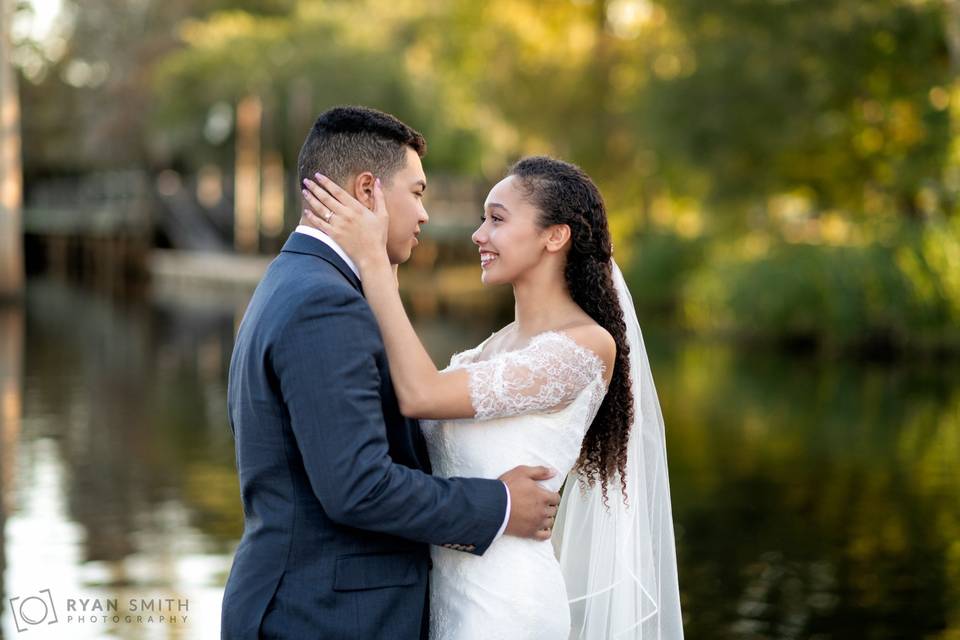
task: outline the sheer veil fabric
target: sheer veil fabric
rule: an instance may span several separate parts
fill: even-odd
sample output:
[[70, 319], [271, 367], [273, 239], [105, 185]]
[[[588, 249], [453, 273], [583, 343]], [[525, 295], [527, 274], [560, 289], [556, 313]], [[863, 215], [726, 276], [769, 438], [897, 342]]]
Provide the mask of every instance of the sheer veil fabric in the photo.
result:
[[608, 507], [603, 504], [599, 482], [591, 488], [574, 473], [568, 475], [554, 530], [553, 543], [563, 572], [570, 604], [572, 624], [570, 639], [597, 640], [674, 640], [683, 638], [676, 555], [665, 441], [665, 428], [645, 347], [631, 296], [619, 268], [613, 263], [613, 278], [624, 315], [630, 354], [630, 370], [634, 401], [634, 421], [630, 432], [626, 470], [627, 506], [624, 502], [619, 476], [608, 487]]

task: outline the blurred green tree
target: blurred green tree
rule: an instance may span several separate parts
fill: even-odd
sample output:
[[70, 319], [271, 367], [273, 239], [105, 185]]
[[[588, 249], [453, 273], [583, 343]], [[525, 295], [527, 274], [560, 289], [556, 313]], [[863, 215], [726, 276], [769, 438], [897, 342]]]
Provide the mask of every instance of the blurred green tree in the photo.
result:
[[656, 53], [650, 85], [637, 97], [647, 133], [663, 156], [708, 176], [705, 196], [715, 203], [732, 203], [740, 207], [775, 193], [800, 189], [810, 198], [812, 210], [839, 209], [853, 216], [892, 213], [912, 217], [955, 209], [954, 194], [945, 192], [940, 179], [951, 143], [947, 93], [953, 77], [945, 41], [944, 10], [940, 3], [893, 0], [866, 3], [850, 1], [708, 3], [700, 0], [666, 0], [664, 5], [677, 34], [676, 43]]
[[[85, 0], [83, 12], [72, 8], [67, 50], [24, 86], [26, 165], [45, 171], [135, 164], [192, 171], [212, 163], [226, 169], [233, 165], [235, 105], [254, 93], [263, 104], [262, 151], [289, 168], [315, 114], [337, 103], [365, 103], [394, 113], [421, 129], [429, 138], [428, 170], [493, 181], [519, 156], [545, 152], [579, 163], [596, 179], [606, 198], [620, 262], [629, 267], [654, 307], [718, 311], [714, 318], [751, 318], [753, 305], [717, 309], [753, 297], [766, 269], [795, 254], [778, 246], [798, 243], [841, 247], [803, 253], [804, 263], [829, 272], [856, 263], [869, 286], [887, 292], [909, 287], [924, 310], [956, 308], [952, 287], [933, 287], [947, 297], [925, 299], [928, 278], [902, 258], [897, 270], [872, 268], [878, 256], [918, 254], [909, 247], [925, 226], [948, 249], [960, 197], [960, 0], [841, 0], [708, 2], [704, 0], [503, 0], [420, 3], [409, 0], [217, 0], [128, 3], [111, 0]], [[818, 304], [900, 331], [899, 317], [946, 318], [951, 314], [876, 306], [850, 310], [843, 278], [827, 278], [817, 287]], [[806, 287], [778, 288], [774, 315], [796, 326]], [[704, 271], [719, 265], [738, 278], [723, 295], [706, 296]], [[936, 272], [949, 274], [954, 256], [947, 250]], [[838, 330], [844, 336], [858, 332], [852, 323]]]
[[58, 89], [69, 94], [36, 118], [30, 132], [55, 141], [40, 163], [102, 157], [107, 162], [174, 162], [226, 155], [223, 114], [246, 93], [258, 93], [265, 102], [267, 138], [289, 161], [313, 115], [335, 102], [363, 102], [392, 111], [422, 127], [433, 143], [432, 166], [493, 179], [517, 155], [550, 152], [582, 164], [603, 186], [613, 211], [639, 225], [647, 225], [657, 195], [691, 196], [712, 210], [721, 228], [769, 220], [769, 198], [782, 192], [802, 195], [810, 211], [837, 210], [854, 220], [891, 213], [914, 218], [955, 210], [955, 192], [944, 178], [951, 147], [950, 104], [956, 102], [948, 41], [956, 3], [892, 0], [863, 4], [854, 0], [770, 3], [760, 0], [718, 4], [697, 0], [585, 0], [545, 3], [529, 0], [455, 1], [430, 4], [386, 1], [218, 0], [130, 3], [94, 0], [71, 12], [73, 29], [67, 53], [56, 62], [46, 81], [72, 84]]

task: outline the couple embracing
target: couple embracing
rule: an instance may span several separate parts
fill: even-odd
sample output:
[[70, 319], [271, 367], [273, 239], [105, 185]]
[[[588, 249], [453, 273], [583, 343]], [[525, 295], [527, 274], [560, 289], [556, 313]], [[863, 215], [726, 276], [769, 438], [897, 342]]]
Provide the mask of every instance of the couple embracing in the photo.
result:
[[630, 294], [614, 261], [603, 198], [589, 177], [574, 165], [542, 156], [522, 159], [489, 191], [473, 241], [478, 248], [483, 283], [513, 285], [516, 319], [438, 371], [407, 318], [397, 289], [396, 266], [408, 260], [429, 217], [421, 201], [428, 182], [420, 162], [427, 145], [419, 133], [390, 115], [364, 107], [339, 107], [321, 114], [305, 140], [298, 162], [305, 206], [300, 223], [258, 285], [239, 328], [229, 374], [229, 421], [234, 434], [245, 526], [225, 591], [222, 613], [222, 638], [334, 639], [539, 640], [630, 638], [674, 640], [683, 636], [662, 415]]

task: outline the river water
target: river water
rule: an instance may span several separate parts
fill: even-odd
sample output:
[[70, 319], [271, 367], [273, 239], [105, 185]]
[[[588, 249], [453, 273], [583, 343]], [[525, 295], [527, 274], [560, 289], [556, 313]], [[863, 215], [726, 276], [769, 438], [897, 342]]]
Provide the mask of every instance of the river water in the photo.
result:
[[[681, 337], [677, 332], [647, 327], [645, 336], [667, 425], [668, 449], [687, 638], [960, 638], [960, 367], [946, 364], [834, 362]], [[0, 471], [3, 579], [2, 638], [218, 638], [220, 597], [242, 521], [225, 400], [226, 376], [234, 333], [250, 292], [162, 289], [137, 300], [117, 299], [53, 280], [31, 280], [23, 307], [0, 309]], [[483, 339], [499, 326], [494, 320], [465, 321], [438, 316], [418, 318], [417, 325], [437, 363]]]

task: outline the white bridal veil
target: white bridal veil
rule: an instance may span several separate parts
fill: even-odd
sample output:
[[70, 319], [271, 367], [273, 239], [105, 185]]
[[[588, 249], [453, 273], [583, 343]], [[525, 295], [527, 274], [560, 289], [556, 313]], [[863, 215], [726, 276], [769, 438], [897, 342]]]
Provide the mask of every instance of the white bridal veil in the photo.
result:
[[634, 421], [630, 431], [626, 469], [627, 506], [624, 502], [619, 476], [610, 482], [608, 488], [608, 507], [604, 507], [599, 482], [590, 488], [573, 472], [567, 479], [554, 530], [553, 540], [566, 582], [572, 617], [571, 639], [596, 640], [628, 639], [633, 640], [675, 640], [683, 638], [676, 555], [666, 453], [664, 424], [648, 359], [631, 295], [619, 269], [614, 262], [613, 278], [623, 312], [630, 352], [630, 373], [634, 403]]

